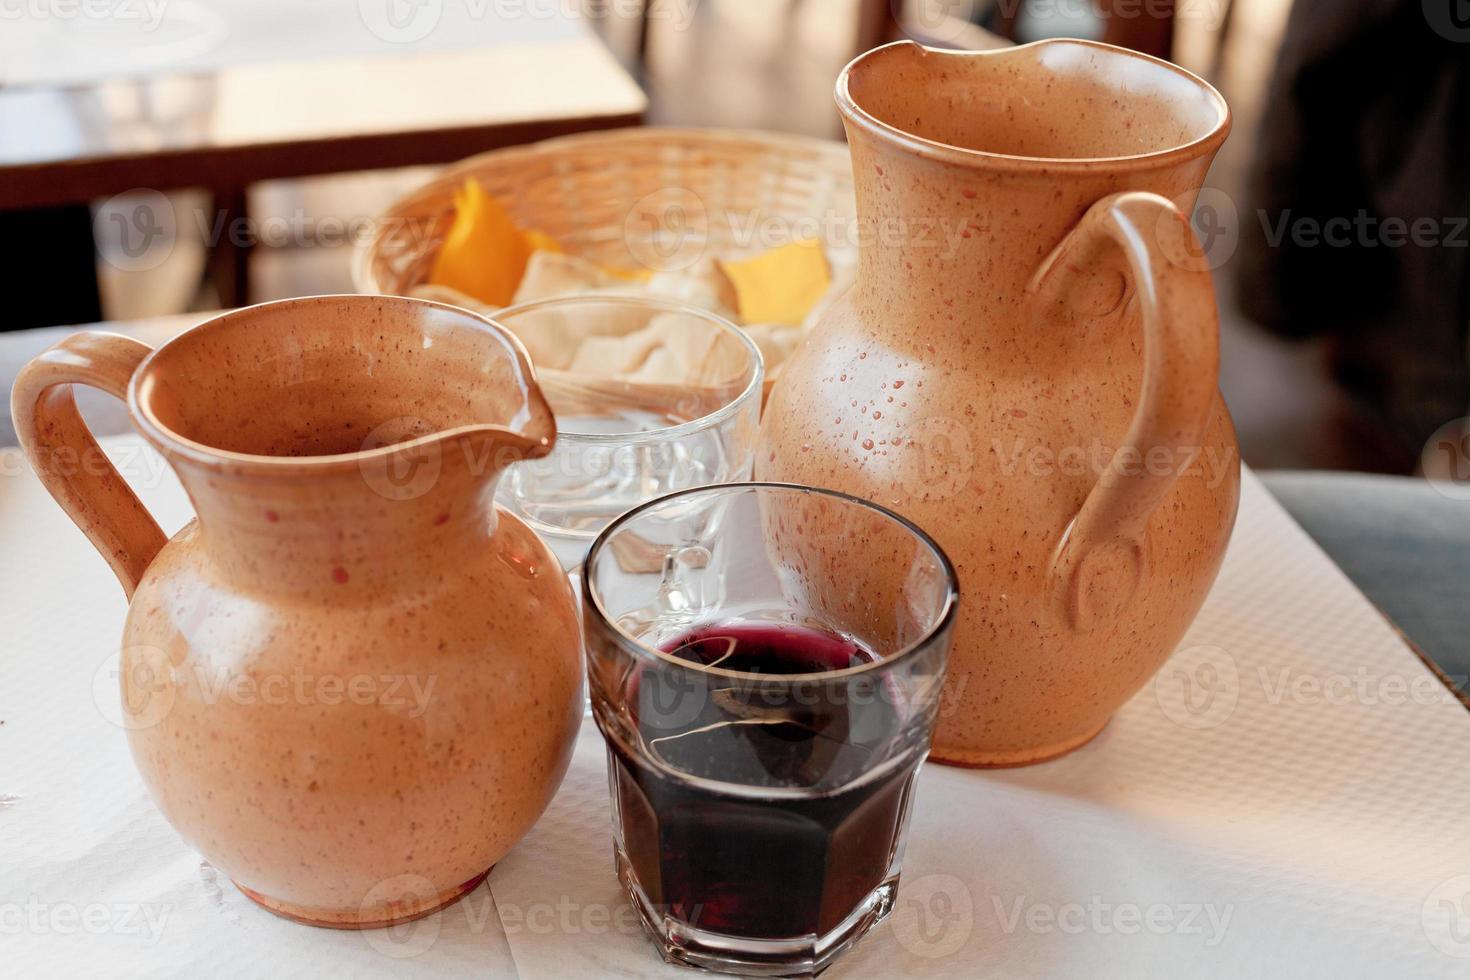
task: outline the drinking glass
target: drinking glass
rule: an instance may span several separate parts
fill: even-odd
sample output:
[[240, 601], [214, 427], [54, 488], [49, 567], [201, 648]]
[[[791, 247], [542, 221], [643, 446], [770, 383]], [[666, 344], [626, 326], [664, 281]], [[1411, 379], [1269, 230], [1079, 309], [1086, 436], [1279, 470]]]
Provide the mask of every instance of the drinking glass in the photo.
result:
[[669, 962], [750, 975], [805, 975], [821, 971], [887, 914], [894, 900], [916, 772], [928, 752], [958, 598], [954, 568], [936, 543], [910, 522], [874, 504], [837, 492], [782, 484], [741, 483], [673, 493], [633, 509], [609, 525], [591, 546], [584, 568], [584, 623], [593, 714], [608, 746], [617, 872], [649, 935]]
[[732, 323], [712, 313], [683, 304], [636, 296], [585, 295], [551, 299], [506, 308], [493, 317], [523, 339], [536, 365], [537, 379], [557, 419], [557, 443], [549, 456], [511, 468], [499, 486], [497, 500], [532, 526], [569, 570], [579, 565], [595, 535], [626, 509], [667, 492], [749, 478], [762, 398], [763, 362], [757, 346]]

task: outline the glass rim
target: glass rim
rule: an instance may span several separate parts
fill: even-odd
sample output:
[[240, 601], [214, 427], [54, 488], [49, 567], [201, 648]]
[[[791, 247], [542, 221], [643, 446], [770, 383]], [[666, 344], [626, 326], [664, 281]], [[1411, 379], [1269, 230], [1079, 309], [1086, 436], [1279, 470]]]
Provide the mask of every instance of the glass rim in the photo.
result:
[[544, 308], [596, 303], [632, 306], [692, 316], [709, 322], [720, 331], [731, 335], [745, 348], [753, 363], [750, 380], [741, 391], [716, 410], [687, 421], [652, 429], [614, 432], [586, 433], [557, 429], [557, 439], [589, 444], [625, 444], [631, 441], [646, 442], [675, 438], [715, 426], [736, 414], [763, 385], [765, 369], [763, 355], [752, 339], [730, 319], [693, 305], [660, 298], [588, 293], [557, 296], [507, 306], [485, 316], [493, 322], [519, 339], [513, 328], [500, 319], [518, 316]]
[[[960, 592], [957, 572], [947, 554], [931, 536], [911, 520], [882, 505], [846, 492], [802, 484], [768, 481], [742, 481], [682, 489], [648, 500], [619, 515], [596, 536], [582, 563], [583, 600], [598, 625], [608, 628], [623, 647], [640, 659], [690, 669], [704, 675], [779, 686], [820, 681], [844, 680], [896, 667], [924, 650], [951, 627], [957, 615]], [[697, 664], [648, 645], [629, 634], [608, 615], [592, 573], [595, 559], [599, 559], [612, 534], [645, 511], [678, 498], [753, 490], [776, 490], [823, 496], [873, 512], [902, 527], [936, 558], [945, 578], [944, 602], [935, 620], [919, 638], [880, 659], [837, 670], [789, 674], [776, 674], [734, 670]]]

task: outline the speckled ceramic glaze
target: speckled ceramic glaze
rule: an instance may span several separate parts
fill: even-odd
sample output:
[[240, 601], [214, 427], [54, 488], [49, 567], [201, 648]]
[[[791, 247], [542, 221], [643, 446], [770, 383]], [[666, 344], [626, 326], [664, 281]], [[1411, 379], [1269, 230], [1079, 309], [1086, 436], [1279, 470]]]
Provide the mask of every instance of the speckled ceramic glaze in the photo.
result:
[[[834, 487], [892, 506], [930, 532], [956, 563], [964, 596], [932, 755], [940, 761], [971, 765], [1017, 765], [1053, 757], [1087, 742], [1150, 677], [1183, 636], [1216, 574], [1236, 513], [1239, 473], [1234, 430], [1217, 389], [1217, 319], [1209, 271], [1185, 219], [1230, 122], [1226, 104], [1208, 84], [1169, 64], [1094, 42], [1056, 41], [985, 53], [939, 52], [904, 41], [867, 53], [846, 69], [836, 91], [851, 145], [862, 234], [858, 281], [786, 364], [765, 410], [757, 477]], [[855, 542], [843, 554], [857, 582], [875, 573]]]
[[[16, 381], [12, 406], [22, 444], [51, 491], [107, 558], [131, 598], [121, 666], [124, 715], [136, 763], [162, 811], [180, 833], [254, 899], [278, 913], [317, 924], [360, 927], [413, 918], [463, 894], [530, 828], [562, 779], [582, 711], [580, 647], [573, 593], [555, 558], [525, 525], [492, 505], [493, 484], [505, 464], [549, 452], [556, 428], [520, 344], [489, 321], [450, 307], [398, 297], [340, 296], [274, 302], [217, 317], [155, 351], [124, 337], [90, 332], [70, 337], [32, 362]], [[199, 516], [169, 541], [99, 453], [71, 400], [72, 383], [91, 384], [127, 399], [136, 426], [174, 467]]]

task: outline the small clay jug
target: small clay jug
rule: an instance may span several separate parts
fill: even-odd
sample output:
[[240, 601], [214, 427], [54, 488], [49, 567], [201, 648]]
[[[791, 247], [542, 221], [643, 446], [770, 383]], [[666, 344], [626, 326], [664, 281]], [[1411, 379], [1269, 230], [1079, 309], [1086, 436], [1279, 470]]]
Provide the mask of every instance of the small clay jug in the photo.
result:
[[[280, 914], [317, 925], [366, 928], [423, 915], [470, 890], [534, 823], [563, 777], [582, 714], [580, 647], [574, 595], [554, 555], [526, 526], [491, 502], [503, 466], [550, 452], [556, 427], [521, 345], [507, 331], [467, 311], [425, 301], [379, 296], [327, 296], [263, 304], [213, 318], [155, 350], [119, 335], [87, 331], [67, 338], [29, 363], [15, 383], [11, 405], [21, 444], [47, 488], [104, 555], [130, 598], [120, 669], [124, 720], [136, 764], [161, 811], [184, 838], [258, 903]], [[126, 399], [134, 425], [175, 470], [198, 515], [169, 540], [105, 458], [77, 412], [71, 388], [81, 382]]]
[[[1217, 315], [1208, 264], [1185, 219], [1230, 124], [1224, 99], [1202, 80], [1166, 62], [1094, 42], [1059, 40], [988, 52], [948, 52], [900, 41], [860, 56], [839, 77], [836, 96], [851, 146], [859, 220], [860, 266], [855, 286], [827, 312], [783, 369], [765, 410], [756, 478], [823, 485], [889, 505], [927, 530], [955, 561], [964, 594], [932, 753], [940, 762], [987, 766], [1024, 764], [1056, 756], [1086, 743], [1149, 678], [1181, 639], [1216, 575], [1236, 515], [1239, 469], [1234, 428], [1218, 391]], [[863, 542], [845, 541], [823, 560], [847, 562], [858, 584], [885, 572], [865, 560]]]

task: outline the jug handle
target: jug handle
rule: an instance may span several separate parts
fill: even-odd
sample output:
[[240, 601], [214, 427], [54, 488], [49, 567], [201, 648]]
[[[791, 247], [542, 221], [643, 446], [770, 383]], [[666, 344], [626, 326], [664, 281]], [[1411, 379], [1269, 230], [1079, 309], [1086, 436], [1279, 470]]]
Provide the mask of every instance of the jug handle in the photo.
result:
[[[1057, 301], [1110, 242], [1120, 248], [1127, 261], [1143, 316], [1144, 366], [1137, 408], [1124, 438], [1059, 541], [1050, 566], [1053, 609], [1075, 631], [1112, 619], [1127, 605], [1147, 569], [1147, 522], [1181, 473], [1192, 463], [1216, 404], [1219, 354], [1218, 319], [1210, 271], [1185, 215], [1166, 198], [1152, 193], [1126, 192], [1099, 199], [1042, 264], [1028, 287], [1034, 299]], [[1170, 465], [1157, 469], [1146, 462], [1162, 448]]]
[[167, 540], [159, 526], [105, 455], [77, 409], [71, 385], [84, 383], [124, 400], [131, 377], [152, 348], [135, 339], [112, 333], [89, 331], [70, 335], [29, 362], [18, 375], [11, 393], [11, 412], [19, 442], [43, 484], [108, 562], [130, 600], [147, 567]]

